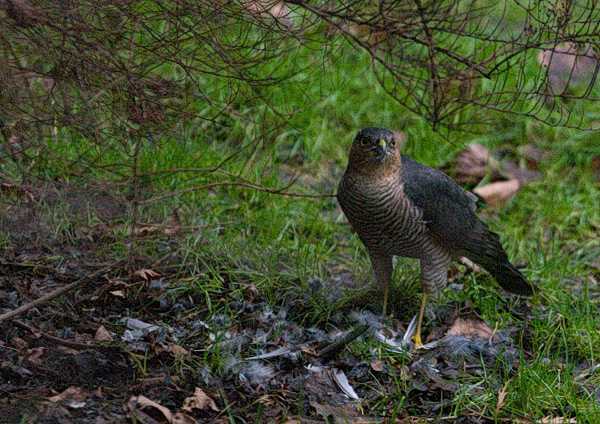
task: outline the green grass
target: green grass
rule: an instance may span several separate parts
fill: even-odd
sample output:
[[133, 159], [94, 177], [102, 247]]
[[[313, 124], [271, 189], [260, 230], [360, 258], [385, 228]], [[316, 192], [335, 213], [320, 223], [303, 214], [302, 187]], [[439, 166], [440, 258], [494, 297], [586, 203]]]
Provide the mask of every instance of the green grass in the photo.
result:
[[[521, 361], [516, 376], [505, 375], [501, 369], [488, 369], [502, 386], [507, 383], [505, 403], [496, 415], [497, 393], [489, 374], [457, 381], [464, 387], [448, 400], [453, 415], [460, 416], [474, 409], [493, 419], [555, 416], [578, 417], [579, 422], [600, 422], [600, 409], [592, 394], [585, 394], [585, 387], [600, 385], [600, 373], [576, 381], [576, 363], [596, 364], [600, 355], [600, 313], [598, 300], [588, 298], [598, 290], [599, 271], [590, 265], [600, 254], [600, 187], [589, 169], [591, 157], [600, 155], [599, 135], [549, 127], [515, 116], [501, 118], [494, 132], [481, 135], [450, 134], [447, 141], [432, 130], [428, 123], [407, 113], [386, 95], [368, 69], [368, 58], [358, 57], [358, 66], [346, 70], [342, 61], [335, 62], [309, 88], [325, 99], [293, 117], [272, 146], [250, 158], [254, 165], [246, 177], [252, 180], [267, 174], [260, 182], [273, 188], [285, 185], [285, 174], [294, 171], [301, 176], [293, 191], [333, 193], [341, 175], [354, 134], [361, 127], [377, 126], [406, 131], [405, 153], [421, 163], [438, 167], [471, 142], [479, 142], [491, 149], [508, 148], [533, 143], [549, 151], [549, 159], [540, 165], [544, 180], [523, 186], [517, 195], [498, 210], [483, 209], [492, 229], [499, 233], [512, 261], [527, 263], [526, 275], [539, 283], [538, 292], [529, 305], [534, 316], [529, 322], [533, 357]], [[185, 292], [197, 299], [202, 319], [218, 314], [235, 317], [228, 305], [234, 295], [243, 296], [244, 290], [252, 284], [274, 306], [289, 306], [291, 319], [308, 326], [323, 326], [335, 313], [350, 311], [370, 288], [370, 266], [361, 242], [342, 221], [334, 199], [291, 198], [235, 187], [225, 187], [210, 191], [193, 192], [142, 208], [144, 221], [160, 221], [179, 207], [184, 225], [211, 225], [182, 237], [169, 247], [178, 251], [182, 262], [171, 266], [182, 280], [168, 291], [174, 298]], [[143, 149], [141, 160], [142, 173], [174, 168], [214, 166], [240, 146], [260, 138], [257, 128], [245, 121], [225, 120], [226, 128], [203, 128], [195, 138], [164, 138], [158, 146]], [[45, 179], [64, 179], [72, 167], [62, 167], [68, 161], [127, 162], [130, 153], [115, 142], [98, 150], [98, 146], [85, 146], [86, 139], [65, 134], [63, 139], [47, 142], [54, 155], [67, 160], [42, 162]], [[504, 302], [486, 278], [464, 276], [465, 291], [449, 293], [431, 304], [449, 304], [470, 301], [482, 318], [503, 328], [520, 323], [498, 303]], [[393, 414], [410, 414], [409, 383], [398, 372], [409, 363], [406, 358], [378, 352], [396, 372], [388, 376], [396, 380], [397, 390], [391, 394], [384, 386], [374, 387], [373, 410], [392, 410]], [[392, 292], [392, 311], [398, 316], [409, 319], [418, 309], [418, 271], [414, 262], [401, 260]], [[98, 223], [93, 213], [85, 215], [82, 222], [70, 223], [61, 203], [41, 206], [51, 238], [76, 243], [75, 227]], [[150, 191], [161, 192], [219, 181], [215, 174], [178, 173], [142, 181]], [[315, 279], [326, 282], [343, 272], [351, 291], [330, 294], [326, 285], [314, 294], [307, 287]], [[214, 350], [188, 364], [199, 369], [206, 365], [220, 373], [228, 353]], [[295, 90], [272, 88], [274, 101], [291, 108], [306, 102]], [[139, 250], [149, 257], [161, 257], [160, 243], [143, 243]], [[245, 168], [246, 154], [228, 163], [226, 169], [234, 173]], [[129, 251], [128, 240], [115, 240], [111, 250], [121, 255]], [[352, 347], [365, 358], [371, 358], [372, 343]], [[98, 171], [91, 178], [119, 182], [120, 176]], [[0, 230], [0, 243], [6, 246], [14, 241], [9, 233]], [[261, 111], [246, 104], [243, 112], [260, 119]], [[17, 169], [3, 163], [2, 171], [16, 177]], [[373, 310], [378, 309], [379, 294], [373, 297]], [[470, 390], [476, 386], [483, 389], [473, 396]], [[600, 113], [600, 105], [588, 113]], [[290, 158], [302, 158], [299, 165]]]

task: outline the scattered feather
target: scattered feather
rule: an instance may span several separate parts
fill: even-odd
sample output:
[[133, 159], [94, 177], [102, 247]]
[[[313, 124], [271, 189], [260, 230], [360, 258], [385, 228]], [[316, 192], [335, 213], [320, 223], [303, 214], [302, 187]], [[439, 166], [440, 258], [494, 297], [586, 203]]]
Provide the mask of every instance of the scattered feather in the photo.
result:
[[289, 347], [283, 347], [271, 352], [266, 353], [259, 355], [251, 357], [245, 359], [245, 361], [248, 361], [260, 359], [266, 359], [281, 356], [291, 352], [292, 349], [288, 346]]
[[343, 371], [336, 368], [332, 368], [332, 375], [334, 381], [335, 381], [345, 394], [354, 400], [359, 400], [358, 396], [352, 387], [349, 383], [346, 376]]

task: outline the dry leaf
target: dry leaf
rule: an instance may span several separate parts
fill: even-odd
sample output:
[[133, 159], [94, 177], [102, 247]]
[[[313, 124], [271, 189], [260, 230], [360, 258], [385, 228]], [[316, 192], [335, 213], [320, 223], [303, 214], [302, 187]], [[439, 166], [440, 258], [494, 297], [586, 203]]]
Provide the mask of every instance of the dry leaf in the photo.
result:
[[28, 344], [24, 339], [14, 336], [11, 340], [12, 342], [19, 351], [23, 351], [27, 349], [28, 348]]
[[385, 31], [381, 31], [375, 30], [371, 25], [353, 24], [346, 24], [339, 27], [343, 32], [346, 32], [351, 34], [362, 41], [371, 44], [379, 44], [387, 38], [387, 34]]
[[544, 162], [548, 159], [549, 153], [548, 151], [540, 148], [532, 144], [529, 144], [518, 147], [518, 152], [526, 161], [528, 168], [536, 171], [540, 171], [539, 164]]
[[485, 177], [488, 172], [488, 166], [494, 178], [499, 175], [497, 167], [490, 163], [489, 156], [489, 150], [479, 143], [475, 143], [468, 146], [457, 154], [453, 161], [445, 164], [441, 169], [450, 171], [455, 181], [460, 184], [477, 184]]
[[169, 343], [165, 346], [163, 346], [164, 350], [169, 353], [176, 355], [189, 355], [189, 351], [186, 349], [174, 343]]
[[383, 371], [384, 367], [384, 364], [382, 360], [375, 360], [371, 362], [371, 368], [376, 371], [380, 372]]
[[475, 273], [480, 273], [481, 271], [481, 267], [473, 262], [469, 259], [465, 257], [460, 257], [460, 262], [466, 266], [468, 270], [469, 270]]
[[188, 412], [192, 412], [194, 408], [195, 409], [204, 410], [208, 407], [214, 411], [219, 413], [219, 410], [216, 405], [213, 399], [212, 399], [200, 388], [196, 387], [194, 395], [189, 397], [185, 399], [183, 405], [181, 409]]
[[114, 291], [110, 291], [110, 295], [111, 294], [117, 297], [125, 298], [124, 292], [121, 290], [118, 290]]
[[259, 292], [254, 283], [250, 283], [250, 285], [246, 288], [245, 293], [245, 298], [250, 302], [252, 302], [258, 295], [259, 297]]
[[316, 410], [317, 414], [321, 415], [326, 420], [330, 417], [334, 418], [333, 422], [338, 423], [354, 423], [356, 419], [360, 418], [360, 414], [350, 404], [336, 405], [331, 405], [321, 404], [314, 401], [309, 401], [310, 405]]
[[143, 280], [148, 281], [159, 278], [160, 276], [161, 275], [152, 270], [148, 269], [140, 269], [142, 270], [135, 271], [134, 274], [136, 276]]
[[452, 326], [447, 332], [447, 336], [462, 336], [471, 339], [476, 335], [482, 339], [490, 339], [493, 335], [493, 331], [489, 325], [482, 320], [475, 316], [463, 316], [456, 319]]
[[541, 172], [533, 169], [525, 168], [520, 167], [517, 163], [508, 160], [502, 161], [501, 167], [503, 174], [510, 180], [518, 180], [521, 184], [526, 183], [532, 181], [542, 181], [542, 176]]
[[498, 206], [508, 201], [519, 189], [520, 184], [518, 180], [510, 180], [508, 181], [496, 182], [474, 189], [473, 192], [484, 200], [484, 202], [492, 206]]
[[61, 393], [52, 397], [48, 398], [49, 401], [54, 403], [62, 401], [75, 402], [83, 402], [87, 399], [88, 393], [79, 387], [72, 386], [67, 389]]
[[241, 4], [250, 14], [258, 16], [263, 15], [270, 16], [283, 21], [282, 23], [288, 24], [288, 19], [290, 11], [283, 3], [277, 0], [243, 0]]
[[496, 417], [504, 404], [505, 397], [507, 392], [507, 389], [508, 385], [512, 379], [511, 377], [510, 379], [506, 381], [506, 382], [502, 388], [498, 393], [498, 399], [496, 407]]
[[27, 359], [32, 363], [40, 365], [42, 361], [41, 362], [40, 358], [44, 352], [45, 348], [43, 347], [39, 347], [37, 348], [29, 349], [28, 351], [28, 355]]
[[398, 377], [400, 381], [406, 381], [410, 380], [411, 376], [411, 372], [409, 367], [405, 365], [403, 366], [399, 366], [399, 372], [397, 372], [396, 377], [397, 379]]
[[111, 334], [106, 330], [104, 326], [101, 325], [98, 329], [95, 334], [94, 339], [98, 341], [113, 341], [113, 338]]
[[160, 411], [170, 424], [173, 422], [173, 416], [169, 409], [157, 403], [142, 395], [138, 396], [139, 397], [132, 396], [129, 402], [131, 408], [133, 409], [134, 405], [142, 409], [149, 407], [155, 408]]
[[577, 422], [576, 418], [554, 417], [548, 416], [540, 420], [536, 421], [536, 423], [541, 424], [576, 424]]
[[314, 348], [308, 347], [303, 347], [302, 349], [301, 347], [301, 352], [307, 355], [314, 357], [319, 357], [318, 353], [316, 352]]
[[60, 352], [66, 355], [78, 355], [82, 353], [78, 350], [65, 346], [58, 346], [57, 349]]
[[171, 215], [167, 218], [162, 226], [164, 230], [165, 235], [170, 236], [177, 235], [181, 233], [181, 221], [177, 209], [175, 209]]
[[550, 50], [543, 51], [538, 54], [537, 59], [541, 66], [548, 68], [548, 74], [550, 90], [554, 94], [562, 94], [567, 88], [579, 85], [584, 83], [588, 85], [592, 82], [598, 60], [596, 54], [590, 46], [579, 51], [577, 50], [576, 46], [570, 43], [562, 43]]

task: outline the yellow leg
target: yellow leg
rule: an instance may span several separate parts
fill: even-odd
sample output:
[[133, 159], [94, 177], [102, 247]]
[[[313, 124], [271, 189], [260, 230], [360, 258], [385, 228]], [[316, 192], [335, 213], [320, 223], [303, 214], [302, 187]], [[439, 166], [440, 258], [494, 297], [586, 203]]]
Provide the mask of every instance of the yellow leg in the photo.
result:
[[427, 298], [427, 296], [424, 292], [422, 296], [420, 310], [417, 323], [417, 327], [414, 337], [413, 335], [413, 339], [415, 343], [415, 348], [417, 349], [422, 347], [423, 345], [421, 338], [421, 329], [424, 312]]

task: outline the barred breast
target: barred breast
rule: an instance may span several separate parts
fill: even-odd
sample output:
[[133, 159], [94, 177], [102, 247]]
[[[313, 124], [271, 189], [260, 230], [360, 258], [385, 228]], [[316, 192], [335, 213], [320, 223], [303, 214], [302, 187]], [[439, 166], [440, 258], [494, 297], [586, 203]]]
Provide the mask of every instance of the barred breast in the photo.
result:
[[436, 293], [447, 284], [447, 266], [451, 260], [450, 255], [430, 238], [426, 224], [422, 218], [422, 210], [417, 207], [404, 195], [403, 186], [395, 175], [391, 178], [362, 182], [345, 176], [341, 181], [338, 193], [338, 200], [343, 211], [369, 252], [373, 254], [387, 254], [420, 259], [423, 282], [429, 293]]
[[424, 249], [432, 243], [427, 235], [427, 229], [422, 219], [422, 212], [409, 201], [404, 194], [402, 185], [397, 182], [397, 178], [392, 178], [361, 183], [357, 183], [345, 177], [340, 184], [339, 202], [341, 207], [351, 224], [367, 248], [374, 251], [408, 257], [419, 258]]

